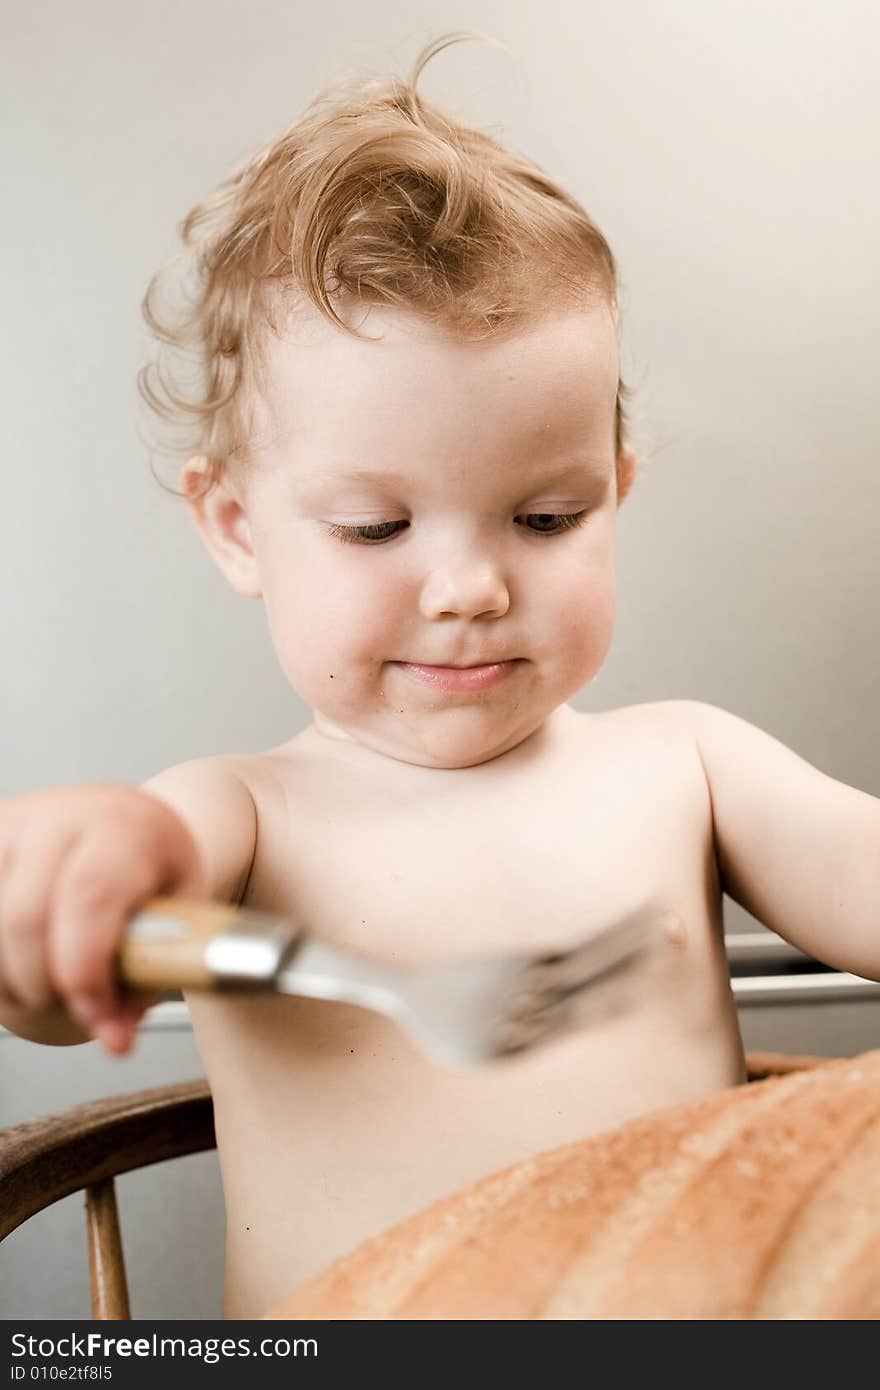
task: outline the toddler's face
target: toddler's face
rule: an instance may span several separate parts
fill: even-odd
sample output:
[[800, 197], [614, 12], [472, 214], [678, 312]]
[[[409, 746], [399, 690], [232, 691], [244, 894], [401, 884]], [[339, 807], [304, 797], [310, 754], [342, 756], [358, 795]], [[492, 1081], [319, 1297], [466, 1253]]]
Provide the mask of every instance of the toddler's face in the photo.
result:
[[[597, 673], [610, 647], [615, 611], [613, 544], [618, 495], [613, 436], [618, 368], [616, 327], [610, 309], [599, 306], [551, 314], [504, 343], [468, 345], [402, 311], [374, 309], [354, 326], [380, 341], [357, 342], [313, 313], [267, 343], [267, 390], [256, 463], [238, 489], [227, 479], [193, 510], [206, 542], [235, 588], [263, 599], [278, 656], [289, 681], [314, 711], [319, 733], [352, 740], [396, 759], [433, 768], [466, 768], [517, 746]], [[512, 662], [488, 682], [473, 672], [474, 689], [452, 689], [437, 672], [412, 669]]]

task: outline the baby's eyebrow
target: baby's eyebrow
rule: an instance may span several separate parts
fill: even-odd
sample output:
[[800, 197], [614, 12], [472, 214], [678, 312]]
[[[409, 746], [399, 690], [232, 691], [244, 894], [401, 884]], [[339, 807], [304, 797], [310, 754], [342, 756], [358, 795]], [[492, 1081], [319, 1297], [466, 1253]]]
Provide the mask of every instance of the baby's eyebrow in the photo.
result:
[[[570, 456], [557, 468], [536, 470], [528, 479], [520, 478], [517, 483], [520, 487], [533, 484], [536, 488], [570, 480], [583, 480], [586, 474], [594, 478], [606, 476], [610, 470], [610, 460], [592, 455], [583, 455], [574, 458]], [[369, 483], [392, 487], [400, 487], [412, 483], [412, 478], [386, 469], [352, 469], [322, 477], [320, 481], [323, 486], [331, 487], [341, 483]]]

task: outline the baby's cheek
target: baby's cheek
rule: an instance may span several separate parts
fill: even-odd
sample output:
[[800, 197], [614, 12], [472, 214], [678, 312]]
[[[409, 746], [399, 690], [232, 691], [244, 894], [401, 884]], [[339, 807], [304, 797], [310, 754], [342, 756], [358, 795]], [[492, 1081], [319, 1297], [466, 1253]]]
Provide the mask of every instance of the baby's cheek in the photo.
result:
[[335, 721], [346, 722], [363, 715], [379, 698], [377, 687], [381, 684], [377, 663], [360, 656], [355, 648], [353, 639], [346, 643], [338, 631], [328, 630], [321, 632], [316, 631], [296, 643], [286, 645], [283, 651], [279, 649], [279, 658], [290, 684], [307, 704]]
[[301, 697], [311, 703], [315, 686], [319, 688], [331, 673], [335, 676], [338, 663], [338, 653], [331, 626], [317, 613], [311, 614], [306, 606], [292, 602], [266, 601], [267, 619], [274, 648], [280, 665], [289, 682]]
[[591, 576], [571, 598], [566, 606], [564, 622], [566, 646], [574, 662], [592, 669], [592, 675], [608, 653], [613, 635], [616, 613], [616, 597], [613, 576]]

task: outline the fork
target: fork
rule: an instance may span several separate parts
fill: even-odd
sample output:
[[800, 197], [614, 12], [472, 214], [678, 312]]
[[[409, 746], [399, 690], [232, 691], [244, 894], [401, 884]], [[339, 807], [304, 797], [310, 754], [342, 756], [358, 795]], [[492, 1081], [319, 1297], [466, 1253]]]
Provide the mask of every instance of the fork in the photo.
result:
[[633, 982], [654, 952], [662, 934], [663, 911], [655, 905], [642, 906], [575, 945], [553, 952], [503, 953], [418, 966], [393, 964], [337, 947], [304, 932], [290, 919], [251, 909], [166, 897], [153, 899], [131, 919], [117, 957], [121, 982], [134, 988], [270, 991], [359, 1005], [394, 1019], [433, 1060], [449, 1064], [476, 1064], [518, 1054], [554, 1038], [594, 1024], [634, 1004]]

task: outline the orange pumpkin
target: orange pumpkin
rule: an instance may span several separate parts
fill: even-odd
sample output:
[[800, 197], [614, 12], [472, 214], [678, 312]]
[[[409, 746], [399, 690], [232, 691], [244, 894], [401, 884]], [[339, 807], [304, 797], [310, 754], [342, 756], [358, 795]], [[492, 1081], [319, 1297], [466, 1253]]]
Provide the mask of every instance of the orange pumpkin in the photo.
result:
[[652, 1113], [606, 1133], [538, 1155], [470, 1186], [365, 1243], [303, 1285], [267, 1316], [277, 1319], [872, 1319], [880, 1316], [880, 1050], [714, 1095], [698, 1102]]

